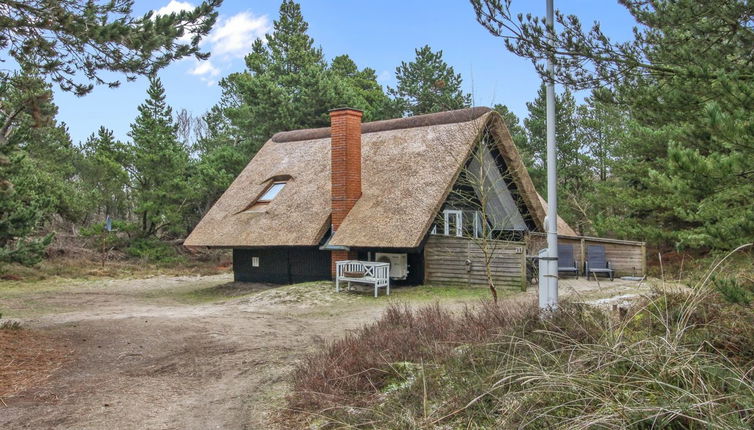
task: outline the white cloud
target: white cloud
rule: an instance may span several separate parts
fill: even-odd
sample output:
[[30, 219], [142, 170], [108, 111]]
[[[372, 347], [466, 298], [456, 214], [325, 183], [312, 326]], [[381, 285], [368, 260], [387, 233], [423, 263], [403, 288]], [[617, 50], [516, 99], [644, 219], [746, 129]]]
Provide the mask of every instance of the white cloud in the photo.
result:
[[183, 2], [175, 0], [171, 0], [167, 5], [155, 11], [155, 16], [160, 15], [167, 15], [173, 13], [184, 11], [189, 11], [195, 8], [191, 3], [187, 2]]
[[[214, 85], [222, 70], [226, 68], [234, 59], [243, 58], [251, 49], [253, 42], [258, 38], [264, 38], [265, 34], [270, 31], [272, 27], [270, 19], [266, 15], [256, 16], [250, 11], [243, 11], [228, 17], [220, 17], [215, 24], [213, 29], [201, 42], [202, 50], [210, 52], [212, 61], [194, 61], [194, 66], [188, 70], [189, 74], [196, 76], [209, 85]], [[189, 1], [170, 0], [168, 4], [156, 10], [155, 15], [165, 15], [177, 12], [194, 10], [195, 6]], [[192, 34], [186, 34], [178, 40], [184, 43], [190, 42]]]
[[394, 74], [387, 70], [383, 70], [377, 77], [377, 82], [381, 84], [382, 85], [387, 85], [393, 82], [394, 78]]
[[196, 61], [194, 67], [187, 72], [192, 75], [198, 76], [200, 80], [206, 83], [210, 86], [216, 85], [217, 81], [216, 77], [220, 75], [220, 70], [209, 60], [202, 61]]
[[220, 74], [220, 70], [212, 64], [211, 60], [205, 60], [197, 63], [194, 68], [193, 68], [188, 72], [193, 75], [202, 76], [207, 75], [211, 77], [215, 77]]
[[252, 43], [258, 38], [263, 37], [271, 28], [271, 24], [269, 18], [265, 15], [255, 17], [250, 11], [244, 11], [225, 19], [221, 19], [216, 25], [214, 30], [210, 33], [206, 40], [207, 43], [211, 44], [211, 52], [213, 56], [223, 56], [227, 59], [234, 58], [241, 58], [247, 54], [251, 49]]

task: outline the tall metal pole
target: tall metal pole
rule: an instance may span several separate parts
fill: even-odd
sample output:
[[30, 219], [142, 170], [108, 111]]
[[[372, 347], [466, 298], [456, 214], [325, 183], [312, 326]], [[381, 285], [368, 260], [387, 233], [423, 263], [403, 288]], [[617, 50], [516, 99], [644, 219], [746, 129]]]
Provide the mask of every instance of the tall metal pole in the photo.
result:
[[[557, 180], [556, 172], [557, 154], [555, 120], [555, 103], [553, 54], [549, 54], [546, 67], [548, 75], [546, 85], [546, 131], [547, 163], [547, 200], [548, 204], [546, 232], [547, 231], [548, 258], [549, 272], [547, 278], [547, 308], [554, 309], [558, 304], [558, 260], [557, 237]], [[553, 0], [546, 0], [547, 5], [546, 16], [546, 22], [549, 46], [554, 50], [554, 39], [555, 35], [554, 22]]]

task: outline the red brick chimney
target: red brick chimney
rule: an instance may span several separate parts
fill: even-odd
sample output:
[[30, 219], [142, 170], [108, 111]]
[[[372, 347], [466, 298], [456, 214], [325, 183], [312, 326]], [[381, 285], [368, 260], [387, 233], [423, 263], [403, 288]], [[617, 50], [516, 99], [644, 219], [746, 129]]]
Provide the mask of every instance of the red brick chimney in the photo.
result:
[[[337, 231], [343, 221], [362, 193], [361, 188], [361, 120], [363, 112], [352, 108], [338, 108], [330, 111], [331, 126], [331, 223], [333, 232]], [[335, 274], [335, 262], [340, 260], [357, 259], [355, 251], [342, 251], [331, 251], [331, 265], [333, 277]]]

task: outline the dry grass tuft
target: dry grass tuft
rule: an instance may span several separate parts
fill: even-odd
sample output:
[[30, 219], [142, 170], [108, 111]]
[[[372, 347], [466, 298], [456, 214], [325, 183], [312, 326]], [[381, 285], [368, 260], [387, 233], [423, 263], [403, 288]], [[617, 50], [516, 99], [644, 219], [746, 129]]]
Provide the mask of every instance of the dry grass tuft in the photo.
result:
[[484, 342], [506, 329], [516, 321], [536, 315], [534, 302], [497, 304], [485, 303], [475, 308], [465, 308], [458, 316], [436, 304], [414, 310], [404, 305], [391, 305], [379, 320], [330, 344], [322, 350], [307, 357], [296, 369], [293, 375], [294, 384], [293, 393], [288, 399], [290, 408], [299, 411], [317, 411], [346, 404], [350, 406], [364, 406], [376, 401], [387, 386], [404, 376], [400, 363], [430, 362], [452, 354], [459, 346]]

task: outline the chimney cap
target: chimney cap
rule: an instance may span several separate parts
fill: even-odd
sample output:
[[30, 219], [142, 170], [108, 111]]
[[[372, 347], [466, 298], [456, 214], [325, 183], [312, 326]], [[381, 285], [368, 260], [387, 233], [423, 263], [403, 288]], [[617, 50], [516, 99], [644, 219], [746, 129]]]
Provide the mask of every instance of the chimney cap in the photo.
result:
[[330, 109], [328, 112], [331, 114], [336, 112], [345, 111], [354, 111], [363, 114], [363, 110], [358, 109], [349, 107], [337, 107], [339, 108]]

